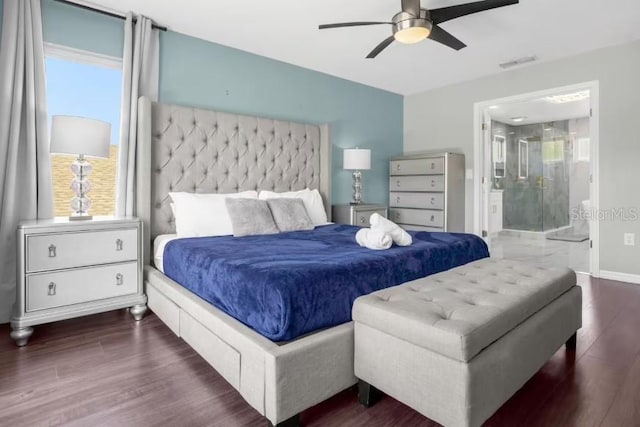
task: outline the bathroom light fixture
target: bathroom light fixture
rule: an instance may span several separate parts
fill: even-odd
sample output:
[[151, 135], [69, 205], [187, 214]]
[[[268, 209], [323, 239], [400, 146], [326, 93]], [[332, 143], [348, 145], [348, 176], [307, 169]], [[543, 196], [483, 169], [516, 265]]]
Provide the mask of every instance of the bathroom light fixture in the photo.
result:
[[362, 188], [361, 179], [361, 170], [371, 170], [371, 150], [367, 149], [360, 149], [356, 147], [355, 149], [345, 149], [343, 152], [343, 169], [353, 171], [353, 199], [351, 203], [355, 205], [362, 203], [362, 196], [361, 192]]
[[491, 105], [493, 106], [489, 106], [489, 109], [494, 110], [499, 108], [499, 106], [495, 105]]
[[69, 217], [70, 220], [89, 220], [93, 217], [87, 214], [92, 204], [86, 194], [92, 189], [88, 178], [93, 168], [84, 156], [90, 156], [102, 158], [109, 158], [109, 152], [111, 129], [111, 124], [106, 122], [87, 118], [68, 116], [52, 116], [50, 152], [57, 153], [74, 154], [79, 157], [70, 165], [74, 178], [71, 183], [71, 189], [76, 193], [71, 202], [72, 213]]
[[511, 119], [512, 121], [517, 123], [522, 122], [528, 117], [525, 116], [520, 116], [516, 117], [512, 117]]
[[590, 94], [589, 90], [582, 91], [566, 94], [548, 96], [543, 99], [547, 101], [554, 104], [562, 104], [580, 101], [590, 98]]

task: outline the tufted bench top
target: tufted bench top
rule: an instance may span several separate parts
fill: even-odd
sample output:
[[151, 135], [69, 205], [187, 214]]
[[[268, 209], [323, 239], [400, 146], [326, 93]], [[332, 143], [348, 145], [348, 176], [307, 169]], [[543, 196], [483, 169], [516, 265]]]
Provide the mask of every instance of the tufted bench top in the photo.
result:
[[353, 320], [391, 335], [457, 360], [467, 362], [485, 348], [545, 306], [576, 285], [576, 275], [571, 269], [542, 268], [515, 261], [488, 258], [358, 298], [353, 305]]

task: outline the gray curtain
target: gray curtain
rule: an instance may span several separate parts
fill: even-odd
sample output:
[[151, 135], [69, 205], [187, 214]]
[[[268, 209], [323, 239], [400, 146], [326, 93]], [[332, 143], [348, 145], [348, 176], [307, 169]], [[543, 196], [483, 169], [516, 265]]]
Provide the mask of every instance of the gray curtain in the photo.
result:
[[123, 57], [123, 81], [119, 154], [116, 199], [116, 215], [135, 215], [135, 172], [137, 137], [138, 101], [139, 96], [146, 96], [153, 100], [157, 100], [159, 68], [159, 37], [158, 30], [152, 28], [152, 20], [139, 15], [135, 24], [132, 13], [127, 13], [125, 25], [125, 35]]
[[46, 105], [46, 85], [42, 28], [42, 20], [40, 0], [11, 1], [4, 1], [2, 32], [0, 47], [0, 324], [10, 321], [15, 295], [16, 273], [16, 228], [20, 220], [52, 218], [53, 214], [52, 186]]

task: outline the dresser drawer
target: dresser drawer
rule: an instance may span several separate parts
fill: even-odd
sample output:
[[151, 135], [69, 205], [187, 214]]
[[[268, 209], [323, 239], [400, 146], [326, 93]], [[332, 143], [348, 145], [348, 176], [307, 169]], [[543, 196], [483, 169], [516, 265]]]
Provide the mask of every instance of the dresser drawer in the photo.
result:
[[137, 260], [138, 250], [138, 232], [136, 227], [127, 229], [98, 231], [93, 230], [89, 231], [73, 232], [56, 234], [30, 235], [27, 238], [26, 248], [27, 272], [34, 272], [119, 262]]
[[28, 312], [65, 306], [137, 293], [138, 289], [138, 262], [127, 263], [98, 267], [84, 268], [48, 273], [44, 273], [28, 275], [26, 281], [26, 308]]
[[436, 228], [444, 227], [444, 215], [442, 211], [428, 210], [395, 208], [390, 210], [391, 220], [397, 223], [423, 226], [430, 227], [438, 227]]
[[445, 169], [444, 165], [445, 163], [443, 157], [439, 157], [435, 158], [416, 159], [402, 160], [394, 160], [390, 162], [390, 175], [427, 175], [431, 174], [435, 175], [444, 174]]
[[390, 190], [394, 192], [405, 192], [428, 191], [444, 191], [444, 175], [436, 175], [430, 176], [424, 175], [426, 176], [420, 176], [390, 177]]
[[382, 216], [386, 217], [386, 209], [380, 209], [378, 210], [354, 211], [352, 221], [352, 225], [355, 225], [363, 227], [369, 227], [371, 226], [370, 222], [370, 218], [372, 214], [377, 213]]
[[401, 192], [390, 192], [390, 206], [393, 207], [417, 208], [426, 209], [444, 209], [444, 193], [423, 193]]

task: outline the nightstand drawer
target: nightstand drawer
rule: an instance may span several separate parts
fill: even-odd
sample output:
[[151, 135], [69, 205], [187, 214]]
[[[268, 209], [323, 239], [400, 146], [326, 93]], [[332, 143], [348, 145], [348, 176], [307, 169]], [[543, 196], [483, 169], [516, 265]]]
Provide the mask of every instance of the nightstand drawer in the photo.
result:
[[26, 308], [28, 312], [65, 306], [137, 293], [138, 289], [138, 262], [112, 265], [99, 267], [85, 268], [49, 273], [28, 275], [26, 282]]
[[444, 226], [444, 216], [442, 211], [411, 209], [402, 209], [396, 208], [390, 210], [390, 219], [396, 223], [416, 225], [430, 227], [439, 228]]
[[438, 158], [413, 159], [403, 160], [392, 160], [390, 166], [390, 175], [427, 175], [432, 174], [434, 175], [443, 174], [445, 170], [444, 165], [444, 160], [443, 156]]
[[444, 191], [444, 175], [436, 175], [430, 176], [424, 175], [426, 176], [420, 176], [390, 177], [390, 191], [408, 192], [425, 191]]
[[386, 218], [386, 213], [384, 209], [379, 210], [354, 211], [354, 216], [352, 224], [363, 227], [369, 227], [371, 226], [370, 222], [370, 218], [372, 214], [377, 213], [382, 216]]
[[27, 238], [26, 250], [27, 272], [34, 272], [94, 265], [137, 260], [138, 254], [138, 231], [135, 227], [129, 229], [98, 231], [74, 232], [56, 234], [30, 235]]
[[444, 193], [415, 193], [409, 192], [405, 193], [401, 192], [390, 192], [390, 206], [393, 207], [416, 208], [435, 209], [444, 209]]

